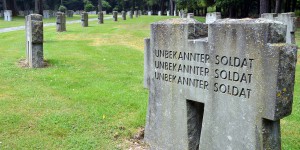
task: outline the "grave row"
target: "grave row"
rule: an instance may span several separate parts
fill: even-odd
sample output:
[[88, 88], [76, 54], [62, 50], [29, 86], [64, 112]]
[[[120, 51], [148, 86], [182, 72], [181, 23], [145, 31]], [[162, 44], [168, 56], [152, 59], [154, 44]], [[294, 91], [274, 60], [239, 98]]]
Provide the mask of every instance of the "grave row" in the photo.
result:
[[[26, 62], [30, 68], [39, 68], [44, 67], [43, 52], [43, 16], [38, 14], [33, 14], [26, 16], [26, 22], [25, 26], [26, 34]], [[60, 12], [56, 12], [56, 31], [59, 32], [65, 32], [66, 30], [66, 17], [65, 13]], [[88, 15], [90, 15], [86, 12], [82, 12], [81, 15], [81, 23], [82, 27], [88, 27]], [[98, 23], [103, 25], [104, 21], [104, 14], [105, 13], [102, 12], [98, 13]], [[117, 21], [118, 16], [118, 12], [114, 10], [113, 15], [114, 21]], [[132, 13], [130, 13], [130, 18], [133, 18], [133, 14], [135, 14], [137, 18], [138, 17], [140, 13], [136, 11]], [[126, 21], [126, 12], [122, 10], [121, 15], [122, 13], [122, 19]]]

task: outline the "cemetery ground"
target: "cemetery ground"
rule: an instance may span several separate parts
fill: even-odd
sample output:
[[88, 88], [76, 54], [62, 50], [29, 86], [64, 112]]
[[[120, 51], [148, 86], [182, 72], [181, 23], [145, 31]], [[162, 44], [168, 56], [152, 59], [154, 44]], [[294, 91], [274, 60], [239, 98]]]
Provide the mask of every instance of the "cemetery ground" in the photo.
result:
[[[127, 20], [123, 21], [120, 17], [118, 22], [113, 22], [111, 18], [100, 25], [95, 21], [89, 22], [89, 27], [83, 28], [80, 23], [67, 25], [67, 32], [57, 33], [54, 26], [44, 28], [44, 56], [48, 66], [40, 69], [33, 69], [23, 68], [19, 63], [21, 59], [25, 59], [25, 31], [16, 31], [0, 34], [0, 137], [0, 149], [126, 149], [130, 145], [127, 141], [135, 135], [144, 127], [147, 108], [148, 92], [143, 86], [143, 62], [144, 38], [150, 36], [150, 23], [160, 20], [167, 19], [167, 17], [147, 16], [131, 19], [127, 15]], [[292, 115], [285, 118], [281, 121], [282, 146], [283, 150], [293, 150], [300, 149], [300, 53], [298, 53], [298, 59], [295, 85], [293, 110]], [[296, 34], [298, 46], [300, 46], [300, 28]], [[24, 21], [20, 20], [20, 25], [24, 25]], [[4, 25], [1, 20], [0, 29]], [[204, 18], [196, 18], [202, 21]], [[12, 27], [8, 23], [6, 27]], [[47, 19], [43, 19], [45, 24]]]

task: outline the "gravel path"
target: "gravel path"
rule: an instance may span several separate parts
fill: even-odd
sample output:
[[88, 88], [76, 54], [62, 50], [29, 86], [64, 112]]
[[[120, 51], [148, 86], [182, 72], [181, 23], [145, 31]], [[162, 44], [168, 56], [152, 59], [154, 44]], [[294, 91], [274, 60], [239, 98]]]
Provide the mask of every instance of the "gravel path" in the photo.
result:
[[[15, 31], [21, 30], [25, 30], [25, 26], [19, 26], [17, 27], [13, 27], [0, 29], [0, 33], [10, 32]], [[75, 20], [73, 21], [68, 21], [65, 23], [70, 24], [79, 23], [82, 21], [80, 20]], [[45, 26], [44, 27], [50, 26], [54, 26], [57, 24], [55, 23], [47, 23], [43, 25]], [[89, 19], [89, 21], [94, 21], [99, 19], [96, 18], [91, 18], [93, 19]], [[107, 17], [103, 19], [106, 19], [104, 20], [112, 19], [112, 17]]]

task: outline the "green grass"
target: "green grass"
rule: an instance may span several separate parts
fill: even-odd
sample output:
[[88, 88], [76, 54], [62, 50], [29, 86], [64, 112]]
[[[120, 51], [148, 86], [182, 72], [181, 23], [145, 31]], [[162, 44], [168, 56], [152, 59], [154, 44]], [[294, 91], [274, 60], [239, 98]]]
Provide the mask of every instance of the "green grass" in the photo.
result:
[[67, 25], [67, 32], [61, 33], [55, 32], [55, 27], [44, 27], [44, 56], [51, 66], [43, 69], [27, 69], [18, 67], [17, 62], [25, 56], [25, 46], [24, 31], [17, 31], [0, 34], [0, 61], [0, 143], [0, 149], [117, 149], [119, 144], [123, 144], [125, 138], [130, 138], [138, 128], [144, 126], [147, 107], [148, 93], [143, 87], [143, 39], [149, 36], [149, 24], [167, 17], [145, 17], [130, 19], [124, 21], [114, 22], [110, 20], [105, 20], [105, 24], [99, 26], [96, 21], [90, 22], [90, 27], [82, 28], [80, 24]]
[[[18, 17], [13, 17], [13, 20], [11, 21], [4, 21], [3, 17], [1, 18], [0, 19], [0, 29], [2, 28], [15, 27], [20, 26], [24, 26], [25, 24], [25, 17], [17, 16]], [[80, 20], [81, 18], [81, 16], [79, 15], [75, 15], [72, 17], [66, 17], [66, 20], [69, 21], [76, 20]], [[54, 17], [47, 19], [43, 18], [43, 22], [46, 23], [55, 23], [56, 21], [56, 17]], [[97, 15], [89, 15], [89, 18], [97, 18]]]
[[[0, 109], [0, 149], [100, 149], [107, 150], [124, 148], [124, 140], [129, 138], [136, 133], [137, 129], [144, 126], [148, 99], [148, 91], [143, 88], [143, 39], [150, 36], [149, 24], [168, 17], [144, 17], [115, 22], [111, 20], [105, 20], [105, 24], [98, 25], [96, 21], [89, 22], [90, 26], [83, 29], [80, 24], [67, 25], [67, 32], [61, 33], [55, 32], [55, 27], [44, 27], [44, 55], [50, 66], [42, 69], [32, 69], [20, 68], [17, 62], [25, 57], [25, 44], [24, 31], [17, 31], [0, 34]], [[283, 150], [291, 150], [300, 149], [300, 93], [300, 70], [300, 62], [297, 66], [293, 111], [292, 115], [282, 120], [282, 144]], [[300, 45], [300, 35], [298, 31], [297, 40]]]

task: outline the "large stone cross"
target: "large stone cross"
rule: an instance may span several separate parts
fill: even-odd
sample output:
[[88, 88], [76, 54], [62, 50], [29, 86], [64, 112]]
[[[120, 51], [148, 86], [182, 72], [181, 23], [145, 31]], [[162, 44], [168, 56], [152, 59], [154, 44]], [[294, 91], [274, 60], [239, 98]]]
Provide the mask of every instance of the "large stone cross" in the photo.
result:
[[291, 114], [294, 85], [297, 46], [285, 43], [286, 25], [266, 19], [250, 19], [234, 20], [228, 19], [220, 20], [208, 25], [200, 23], [192, 19], [173, 19], [151, 24], [151, 38], [146, 40], [145, 64], [146, 84], [149, 89], [149, 102], [145, 133], [145, 139], [152, 149], [175, 150], [195, 149], [210, 150], [241, 150], [280, 149], [280, 119]]

